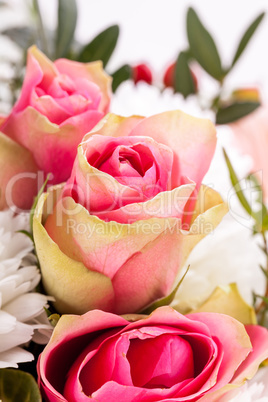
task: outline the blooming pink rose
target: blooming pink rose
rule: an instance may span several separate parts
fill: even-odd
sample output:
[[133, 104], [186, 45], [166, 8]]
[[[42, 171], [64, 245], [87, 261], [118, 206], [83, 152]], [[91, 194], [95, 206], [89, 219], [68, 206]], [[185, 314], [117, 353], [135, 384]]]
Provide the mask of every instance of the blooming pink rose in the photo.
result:
[[[96, 124], [107, 112], [109, 107], [111, 79], [103, 70], [101, 61], [85, 64], [64, 59], [57, 60], [53, 63], [33, 45], [28, 51], [26, 73], [20, 97], [9, 115], [0, 126], [0, 130], [23, 147], [30, 151], [39, 169], [46, 173], [53, 173], [50, 183], [59, 183], [68, 180], [76, 154], [77, 147], [83, 136], [93, 128]], [[32, 199], [29, 195], [28, 202], [24, 203], [26, 208], [31, 206]], [[25, 192], [21, 184], [21, 193]], [[26, 163], [25, 173], [29, 167]]]
[[235, 135], [236, 145], [243, 153], [251, 156], [253, 161], [252, 168], [252, 172], [258, 172], [261, 183], [265, 193], [265, 198], [268, 199], [268, 160], [267, 156], [268, 142], [268, 105], [257, 108], [259, 109], [230, 125]]
[[56, 308], [61, 312], [80, 314], [95, 308], [120, 314], [140, 311], [155, 300], [167, 295], [171, 290], [179, 271], [193, 247], [220, 222], [227, 209], [219, 195], [211, 190], [201, 191], [202, 202], [198, 204], [191, 225], [184, 221], [186, 207], [192, 211], [191, 200], [195, 186], [199, 187], [202, 179], [209, 166], [216, 143], [215, 129], [210, 121], [191, 117], [179, 111], [171, 111], [147, 118], [135, 117], [124, 118], [114, 115], [106, 116], [93, 131], [85, 136], [78, 148], [78, 154], [71, 177], [56, 203], [58, 187], [52, 189], [40, 199], [34, 219], [34, 238], [42, 272], [42, 278], [46, 291], [56, 299]]
[[242, 384], [245, 379], [253, 377], [259, 365], [268, 355], [268, 332], [266, 328], [254, 325], [245, 326], [230, 316], [214, 313], [197, 313], [184, 316], [169, 307], [157, 308], [150, 316], [143, 316], [137, 321], [131, 322], [139, 317], [130, 315], [126, 318], [96, 310], [91, 311], [81, 316], [62, 316], [55, 329], [51, 339], [41, 355], [38, 362], [39, 382], [45, 400], [51, 402], [78, 402], [94, 401], [103, 402], [166, 401], [192, 401], [213, 402]]

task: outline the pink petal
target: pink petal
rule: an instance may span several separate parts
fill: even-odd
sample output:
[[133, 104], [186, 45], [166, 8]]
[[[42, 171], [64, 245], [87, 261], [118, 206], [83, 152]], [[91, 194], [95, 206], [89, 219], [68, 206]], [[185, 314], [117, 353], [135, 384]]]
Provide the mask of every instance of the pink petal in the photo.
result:
[[52, 183], [59, 183], [65, 181], [70, 175], [73, 164], [77, 151], [77, 147], [81, 140], [84, 134], [88, 131], [99, 121], [102, 115], [99, 111], [88, 111], [80, 115], [69, 118], [64, 123], [59, 126], [50, 122], [47, 118], [31, 107], [27, 107], [24, 111], [14, 114], [10, 117], [5, 125], [5, 133], [26, 148], [31, 151], [37, 164], [46, 174], [52, 172], [54, 177], [49, 181]]
[[[112, 281], [116, 297], [116, 314], [123, 314], [132, 311], [138, 311], [144, 308], [152, 302], [169, 294], [180, 267], [182, 256], [181, 249], [184, 236], [180, 234], [179, 226], [174, 218], [174, 222], [167, 220], [167, 225], [171, 226], [157, 236], [154, 240], [147, 244], [138, 252], [130, 257], [121, 267], [113, 278]], [[146, 232], [146, 221], [142, 221], [144, 224], [144, 237]], [[156, 226], [154, 232], [159, 233]], [[150, 233], [153, 227], [149, 227]]]
[[[45, 226], [47, 233], [66, 255], [77, 261], [82, 261], [87, 268], [101, 273], [112, 279], [120, 268], [133, 256], [142, 252], [143, 248], [158, 238], [159, 234], [165, 233], [167, 225], [170, 223], [171, 227], [176, 223], [175, 219], [170, 222], [155, 218], [151, 221], [134, 223], [130, 227], [113, 222], [107, 223], [88, 213], [88, 211], [80, 205], [75, 203], [70, 197], [66, 197], [59, 201], [52, 215], [48, 217]], [[143, 224], [147, 225], [147, 230], [142, 230]]]
[[17, 208], [29, 211], [33, 203], [34, 197], [38, 191], [38, 168], [30, 152], [5, 135], [0, 132], [0, 210], [5, 208], [14, 206]]
[[151, 136], [156, 141], [170, 147], [174, 152], [174, 159], [172, 177], [172, 188], [180, 186], [180, 176], [186, 176], [198, 184], [200, 184], [209, 167], [216, 145], [216, 140], [215, 129], [212, 123], [208, 120], [200, 119], [192, 117], [180, 111], [170, 111], [146, 118], [135, 127], [129, 135], [134, 136]]
[[[82, 316], [62, 316], [53, 333], [51, 340], [42, 353], [38, 362], [38, 368], [42, 383], [42, 387], [45, 392], [55, 394], [60, 397], [59, 401], [66, 400], [62, 398], [64, 386], [66, 381], [66, 375], [69, 369], [76, 359], [77, 356], [81, 353], [88, 343], [88, 334], [101, 330], [123, 326], [127, 324], [127, 321], [120, 317], [107, 313], [98, 310], [94, 310], [87, 313]], [[87, 335], [86, 337], [82, 335]]]
[[115, 210], [96, 213], [99, 218], [108, 221], [115, 221], [124, 224], [130, 224], [137, 221], [153, 218], [155, 217], [160, 218], [167, 218], [172, 217], [180, 219], [183, 215], [185, 206], [194, 189], [194, 184], [189, 184], [187, 185], [181, 186], [171, 191], [165, 191], [158, 194], [153, 198], [151, 200], [139, 203], [132, 203]]
[[194, 377], [194, 370], [192, 349], [187, 341], [176, 335], [165, 334], [154, 338], [145, 340], [133, 339], [131, 340], [129, 349], [127, 354], [127, 358], [131, 367], [131, 373], [134, 385], [140, 387], [151, 385], [155, 388], [170, 387], [180, 382]]
[[110, 87], [111, 79], [105, 72], [102, 67], [102, 63], [98, 61], [90, 63], [81, 63], [65, 59], [59, 59], [54, 62], [56, 67], [61, 74], [65, 74], [72, 78], [75, 83], [77, 79], [78, 80], [85, 79], [94, 82], [100, 88], [102, 93], [102, 97], [100, 102], [100, 106], [99, 110], [107, 114], [110, 103]]
[[38, 85], [42, 83], [44, 86], [49, 85], [56, 75], [57, 75], [57, 71], [54, 66], [52, 62], [42, 53], [34, 46], [28, 49], [27, 55], [27, 59], [26, 74], [24, 79], [22, 88], [21, 93], [19, 99], [13, 109], [11, 114], [16, 113], [21, 111], [26, 107], [31, 104], [31, 97], [33, 89]]
[[216, 384], [212, 391], [214, 391], [229, 383], [232, 378], [234, 373], [243, 361], [252, 350], [250, 340], [243, 325], [239, 322], [231, 317], [226, 315], [214, 313], [196, 313], [186, 316], [194, 320], [198, 320], [206, 324], [210, 331], [212, 337], [216, 337], [223, 350], [223, 359], [220, 366]]
[[240, 366], [233, 377], [231, 382], [235, 384], [240, 384], [246, 379], [251, 379], [256, 373], [259, 366], [268, 356], [268, 331], [266, 328], [256, 325], [246, 325], [245, 327], [251, 341], [253, 349], [246, 359]]
[[268, 106], [266, 104], [247, 116], [230, 125], [234, 133], [237, 148], [241, 150], [245, 154], [252, 156], [253, 162], [252, 171], [260, 173], [260, 178], [262, 186], [265, 192], [266, 200], [268, 195], [268, 167], [267, 152], [266, 152], [268, 145]]

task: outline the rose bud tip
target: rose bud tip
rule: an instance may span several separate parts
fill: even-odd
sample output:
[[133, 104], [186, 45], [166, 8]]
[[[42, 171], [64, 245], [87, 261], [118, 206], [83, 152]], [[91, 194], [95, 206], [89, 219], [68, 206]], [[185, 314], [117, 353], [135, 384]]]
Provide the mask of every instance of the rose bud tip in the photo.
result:
[[140, 81], [143, 81], [151, 85], [153, 80], [153, 78], [151, 70], [147, 65], [143, 63], [144, 64], [139, 64], [135, 66], [132, 67], [132, 77], [135, 84], [136, 84]]

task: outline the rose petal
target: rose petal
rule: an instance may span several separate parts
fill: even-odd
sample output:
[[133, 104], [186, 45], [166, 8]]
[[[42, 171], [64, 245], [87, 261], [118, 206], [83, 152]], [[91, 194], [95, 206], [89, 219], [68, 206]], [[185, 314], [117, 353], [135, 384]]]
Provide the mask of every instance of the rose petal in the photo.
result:
[[24, 111], [12, 115], [5, 126], [5, 133], [31, 151], [38, 166], [47, 173], [53, 172], [53, 176], [49, 182], [55, 183], [62, 182], [68, 178], [70, 174], [76, 154], [76, 149], [84, 134], [86, 125], [90, 129], [98, 122], [102, 115], [100, 111], [88, 111], [80, 115], [71, 117], [59, 126], [50, 122], [47, 118], [31, 107], [27, 107]]
[[158, 193], [153, 199], [145, 202], [129, 204], [118, 209], [96, 213], [97, 216], [106, 221], [114, 221], [125, 224], [130, 224], [136, 221], [141, 220], [149, 219], [153, 217], [164, 218], [174, 217], [180, 219], [183, 215], [184, 211], [184, 207], [188, 199], [191, 195], [195, 187], [195, 184], [187, 184], [179, 187], [171, 191]]
[[247, 358], [242, 363], [236, 372], [231, 382], [234, 384], [242, 384], [245, 379], [250, 379], [254, 376], [257, 371], [259, 366], [268, 356], [268, 331], [266, 328], [256, 325], [246, 325], [245, 327], [250, 339], [253, 349]]
[[[56, 300], [55, 305], [59, 311], [77, 312], [86, 311], [93, 307], [107, 310], [113, 308], [114, 294], [112, 284], [109, 278], [98, 272], [88, 270], [83, 264], [72, 259], [61, 252], [58, 246], [49, 236], [41, 223], [42, 214], [45, 200], [46, 201], [45, 208], [50, 202], [50, 198], [46, 192], [41, 198], [34, 219], [34, 237], [36, 244], [36, 248], [41, 266], [42, 276], [43, 283], [49, 294], [53, 294]], [[47, 259], [47, 250], [49, 250], [49, 259]]]
[[252, 346], [249, 338], [246, 332], [244, 325], [231, 317], [226, 315], [214, 313], [195, 313], [187, 315], [189, 318], [200, 321], [207, 325], [213, 337], [217, 337], [223, 349], [223, 359], [220, 366], [216, 385], [214, 386], [213, 391], [216, 390], [229, 383], [233, 376], [233, 374], [252, 350]]
[[100, 110], [107, 114], [110, 103], [110, 91], [111, 77], [106, 74], [103, 69], [101, 61], [97, 61], [89, 63], [81, 63], [65, 59], [57, 59], [54, 64], [60, 73], [65, 74], [71, 77], [75, 83], [78, 78], [79, 81], [83, 78], [96, 83], [100, 89], [102, 93], [102, 98], [100, 102]]
[[[49, 343], [46, 347], [44, 351], [40, 356], [38, 363], [38, 372], [41, 377], [43, 390], [49, 395], [57, 395], [60, 399], [53, 400], [66, 401], [62, 396], [66, 379], [65, 377], [70, 367], [76, 358], [82, 351], [88, 343], [89, 335], [101, 330], [123, 326], [127, 324], [127, 321], [120, 317], [96, 310], [97, 311], [91, 311], [82, 316], [62, 316], [54, 330]], [[66, 352], [66, 344], [71, 345], [67, 354]], [[65, 367], [64, 371], [59, 367]], [[81, 394], [81, 399], [84, 394]]]
[[[176, 224], [177, 220], [172, 218], [166, 221], [162, 219], [152, 218], [146, 221], [136, 222], [131, 225], [122, 225], [115, 222], [105, 222], [94, 215], [90, 215], [87, 210], [77, 203], [70, 197], [65, 197], [59, 201], [55, 208], [53, 213], [47, 218], [45, 226], [47, 232], [64, 253], [76, 261], [82, 261], [87, 268], [101, 273], [112, 279], [116, 273], [129, 258], [139, 252], [149, 243], [154, 241], [160, 234], [166, 230], [167, 225], [172, 228]], [[143, 230], [144, 224], [147, 224], [147, 230]]]
[[1, 187], [0, 196], [0, 210], [5, 208], [15, 206], [17, 208], [25, 210], [30, 209], [33, 203], [34, 197], [38, 190], [37, 176], [38, 168], [30, 152], [0, 132], [0, 189]]
[[170, 111], [146, 118], [142, 121], [133, 129], [129, 135], [134, 136], [142, 136], [149, 135], [155, 140], [170, 147], [174, 152], [174, 158], [172, 178], [172, 188], [180, 186], [180, 175], [188, 177], [199, 185], [209, 167], [216, 145], [216, 133], [215, 128], [212, 123], [208, 120], [192, 117], [180, 111]]

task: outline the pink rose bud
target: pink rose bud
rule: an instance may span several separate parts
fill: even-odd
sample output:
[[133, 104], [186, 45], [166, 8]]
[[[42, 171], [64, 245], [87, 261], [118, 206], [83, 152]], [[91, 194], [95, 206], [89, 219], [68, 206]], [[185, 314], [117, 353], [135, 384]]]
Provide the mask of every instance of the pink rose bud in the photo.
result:
[[140, 64], [133, 67], [132, 68], [133, 80], [136, 85], [139, 81], [144, 81], [149, 84], [152, 84], [153, 79], [151, 70], [150, 69], [146, 64]]
[[[83, 140], [79, 147], [71, 176], [65, 185], [52, 188], [40, 199], [34, 220], [34, 238], [42, 272], [42, 278], [46, 291], [56, 299], [56, 308], [61, 312], [83, 313], [96, 308], [121, 314], [140, 311], [152, 302], [170, 293], [179, 271], [192, 248], [221, 221], [227, 209], [219, 195], [211, 189], [199, 190], [203, 176], [208, 170], [216, 144], [215, 128], [210, 121], [191, 117], [179, 111], [171, 111], [146, 118], [138, 116], [124, 118], [109, 113]], [[199, 195], [202, 199], [194, 210]]]
[[[169, 87], [174, 88], [175, 86], [175, 71], [176, 63], [172, 63], [166, 70], [164, 74], [163, 82], [165, 87]], [[190, 69], [191, 75], [194, 83], [195, 93], [198, 89], [198, 82], [196, 76], [192, 70]]]
[[[96, 124], [107, 112], [109, 108], [111, 88], [111, 78], [104, 72], [101, 62], [81, 63], [64, 59], [58, 59], [54, 63], [34, 46], [28, 50], [26, 72], [20, 96], [10, 114], [0, 125], [0, 131], [10, 138], [22, 147], [30, 152], [39, 170], [43, 172], [45, 176], [49, 173], [53, 173], [49, 183], [59, 183], [68, 180], [76, 154], [77, 147], [83, 136], [93, 128]], [[32, 193], [36, 194], [38, 190], [33, 181], [33, 191], [26, 194], [21, 182], [20, 188], [24, 196], [23, 208], [30, 208], [33, 202]], [[25, 175], [29, 171], [26, 163], [24, 169]], [[2, 188], [2, 197], [5, 198], [5, 188]], [[0, 148], [0, 159], [5, 151]], [[1, 176], [6, 173], [0, 170], [0, 182]], [[1, 204], [8, 204], [4, 198]], [[19, 179], [15, 185], [19, 186]]]
[[91, 311], [82, 316], [66, 315], [61, 317], [48, 344], [40, 356], [38, 363], [38, 380], [45, 402], [65, 402], [92, 401], [105, 402], [162, 401], [215, 402], [220, 400], [231, 401], [234, 391], [239, 392], [239, 388], [247, 378], [252, 378], [256, 372], [260, 363], [268, 356], [268, 332], [266, 328], [255, 325], [244, 325], [229, 316], [215, 313], [197, 313], [184, 316], [169, 307], [160, 307], [149, 316], [128, 315], [127, 319], [116, 315], [98, 310]]

